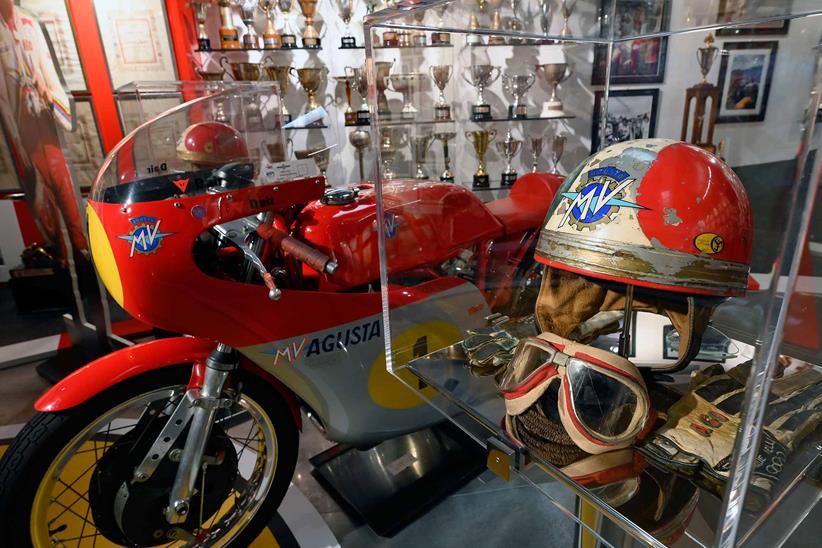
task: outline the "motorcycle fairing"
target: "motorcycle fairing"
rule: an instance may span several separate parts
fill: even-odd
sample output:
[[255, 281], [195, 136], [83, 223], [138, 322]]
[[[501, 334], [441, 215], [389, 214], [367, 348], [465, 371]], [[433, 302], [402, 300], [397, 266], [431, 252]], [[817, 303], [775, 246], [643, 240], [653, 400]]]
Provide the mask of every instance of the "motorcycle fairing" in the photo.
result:
[[327, 431], [327, 437], [333, 441], [358, 445], [372, 444], [405, 433], [418, 430], [441, 420], [444, 416], [433, 407], [425, 404], [425, 398], [434, 400], [441, 409], [447, 403], [440, 400], [433, 388], [421, 388], [424, 400], [403, 384], [419, 385], [415, 376], [399, 368], [411, 359], [420, 357], [456, 342], [464, 337], [466, 329], [483, 325], [485, 316], [490, 312], [481, 293], [470, 283], [460, 282], [445, 289], [441, 283], [403, 289], [407, 292], [426, 293], [425, 297], [391, 309], [391, 317], [393, 348], [400, 349], [393, 357], [393, 367], [400, 380], [387, 370], [382, 316], [377, 313], [327, 329], [239, 349], [242, 353], [295, 392], [320, 418]]

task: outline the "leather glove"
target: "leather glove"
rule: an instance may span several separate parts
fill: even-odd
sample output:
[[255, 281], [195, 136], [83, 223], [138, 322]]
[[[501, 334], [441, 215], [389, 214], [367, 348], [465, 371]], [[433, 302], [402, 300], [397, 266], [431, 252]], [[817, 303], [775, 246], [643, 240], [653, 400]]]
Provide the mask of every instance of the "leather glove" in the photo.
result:
[[[720, 364], [713, 366], [695, 375], [692, 380], [692, 389], [670, 408], [665, 425], [655, 432], [639, 450], [651, 460], [667, 468], [695, 479], [721, 496], [730, 471], [732, 453], [745, 395], [745, 385], [750, 372], [750, 361], [725, 372]], [[796, 446], [822, 422], [822, 374], [810, 369], [774, 380], [764, 421], [764, 428], [751, 481], [752, 495], [745, 503], [748, 508], [754, 510], [769, 500], [771, 491], [780, 478], [785, 465]]]
[[513, 353], [521, 337], [535, 334], [536, 328], [533, 315], [517, 320], [512, 320], [505, 316], [496, 318], [496, 323], [486, 327], [468, 330], [466, 338], [462, 341], [462, 346], [467, 356], [471, 373], [478, 376], [494, 375], [499, 376], [513, 357]]

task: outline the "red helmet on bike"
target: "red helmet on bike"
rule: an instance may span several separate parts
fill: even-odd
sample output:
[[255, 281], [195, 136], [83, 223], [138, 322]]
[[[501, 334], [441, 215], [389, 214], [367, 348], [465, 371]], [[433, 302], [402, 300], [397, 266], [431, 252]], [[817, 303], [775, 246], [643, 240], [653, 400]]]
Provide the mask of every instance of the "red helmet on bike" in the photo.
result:
[[179, 158], [202, 166], [215, 166], [224, 165], [233, 161], [247, 159], [249, 155], [246, 143], [239, 131], [225, 123], [212, 121], [194, 123], [184, 131], [179, 140], [176, 149]]
[[566, 179], [548, 213], [536, 251], [536, 260], [554, 267], [598, 278], [681, 293], [721, 296], [744, 295], [751, 258], [752, 226], [750, 205], [743, 186], [733, 171], [715, 156], [693, 145], [665, 139], [643, 139], [615, 144], [589, 157]]

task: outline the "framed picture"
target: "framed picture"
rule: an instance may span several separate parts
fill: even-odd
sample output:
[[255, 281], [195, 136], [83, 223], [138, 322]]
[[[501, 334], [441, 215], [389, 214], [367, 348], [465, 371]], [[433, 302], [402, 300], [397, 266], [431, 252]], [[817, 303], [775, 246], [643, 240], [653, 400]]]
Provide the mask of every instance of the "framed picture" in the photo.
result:
[[594, 113], [592, 129], [592, 153], [612, 144], [628, 140], [655, 137], [656, 124], [659, 96], [659, 89], [632, 89], [630, 90], [612, 90], [609, 95], [605, 128], [604, 144], [600, 147], [600, 125], [603, 108], [603, 100], [604, 92], [598, 90], [595, 96]]
[[75, 98], [76, 126], [75, 131], [64, 133], [69, 152], [68, 156], [70, 161], [75, 185], [84, 190], [90, 187], [105, 157], [100, 139], [96, 120], [90, 98]]
[[[670, 13], [670, 0], [601, 0], [599, 11], [600, 29], [600, 37], [610, 37], [612, 30], [615, 37], [645, 35], [668, 30]], [[667, 50], [667, 37], [652, 37], [621, 41], [614, 44], [612, 53], [610, 78], [612, 84], [655, 83], [663, 82]], [[592, 85], [605, 85], [607, 49], [606, 45], [596, 45], [594, 51], [594, 59], [592, 77]]]
[[760, 42], [724, 42], [718, 83], [721, 93], [717, 123], [764, 121], [770, 87], [773, 74], [778, 42], [774, 41], [764, 41]]
[[[756, 6], [756, 10], [754, 14], [749, 13], [749, 0], [720, 0], [716, 23], [725, 24], [730, 24], [754, 15], [760, 17], [776, 16], [781, 13], [789, 13], [791, 1], [772, 6], [761, 4]], [[768, 35], [784, 35], [788, 33], [790, 20], [783, 19], [735, 27], [718, 29], [715, 33], [719, 36]]]
[[46, 28], [53, 47], [56, 62], [60, 69], [66, 85], [70, 91], [86, 91], [86, 84], [75, 41], [75, 36], [70, 22], [66, 5], [64, 1], [47, 0], [20, 0], [20, 6], [28, 10], [35, 15]]

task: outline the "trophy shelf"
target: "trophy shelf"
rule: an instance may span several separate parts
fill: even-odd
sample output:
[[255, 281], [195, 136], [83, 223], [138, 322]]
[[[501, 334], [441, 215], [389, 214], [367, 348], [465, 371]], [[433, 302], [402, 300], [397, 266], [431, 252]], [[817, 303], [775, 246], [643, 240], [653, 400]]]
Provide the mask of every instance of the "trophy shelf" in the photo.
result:
[[283, 130], [288, 131], [308, 130], [315, 129], [325, 129], [330, 126], [323, 124], [321, 125], [312, 125], [296, 127], [283, 127]]
[[449, 43], [443, 44], [427, 44], [423, 46], [418, 45], [400, 46], [386, 46], [382, 45], [378, 46], [373, 46], [373, 49], [386, 50], [412, 50], [432, 48], [454, 48], [453, 44]]
[[412, 125], [450, 124], [456, 123], [456, 121], [452, 119], [444, 120], [436, 120], [432, 119], [420, 120], [396, 119], [385, 114], [380, 114], [380, 125], [389, 126]]
[[[323, 47], [313, 47], [298, 46], [294, 47], [264, 48], [218, 48], [202, 49], [198, 48], [193, 51], [207, 54], [212, 53], [237, 53], [254, 51], [265, 52], [283, 52], [299, 50], [317, 51], [321, 51]], [[350, 49], [361, 49], [359, 48], [347, 48]]]
[[486, 120], [468, 120], [471, 122], [477, 124], [497, 123], [504, 122], [525, 122], [536, 121], [559, 120], [576, 119], [576, 115], [565, 114], [560, 116], [542, 117], [512, 118], [507, 117], [503, 118], [493, 118]]
[[524, 39], [524, 41], [520, 43], [471, 43], [468, 45], [472, 48], [499, 47], [526, 47], [543, 46], [556, 45], [561, 44], [557, 41], [547, 39], [543, 40], [530, 40]]

